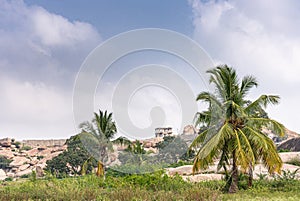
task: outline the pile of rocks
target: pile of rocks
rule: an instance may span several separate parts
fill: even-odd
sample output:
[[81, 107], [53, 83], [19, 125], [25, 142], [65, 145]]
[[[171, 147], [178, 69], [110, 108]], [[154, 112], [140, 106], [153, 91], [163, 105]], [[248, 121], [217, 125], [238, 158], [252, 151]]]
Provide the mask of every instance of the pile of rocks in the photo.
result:
[[0, 169], [0, 181], [8, 177], [19, 177], [30, 174], [36, 170], [37, 176], [43, 176], [44, 173], [43, 170], [46, 166], [46, 161], [49, 160], [63, 152], [67, 148], [66, 145], [42, 146], [29, 147], [21, 142], [16, 143], [14, 140], [7, 138], [0, 140], [0, 156], [3, 156], [7, 159], [11, 160], [8, 167], [4, 170]]

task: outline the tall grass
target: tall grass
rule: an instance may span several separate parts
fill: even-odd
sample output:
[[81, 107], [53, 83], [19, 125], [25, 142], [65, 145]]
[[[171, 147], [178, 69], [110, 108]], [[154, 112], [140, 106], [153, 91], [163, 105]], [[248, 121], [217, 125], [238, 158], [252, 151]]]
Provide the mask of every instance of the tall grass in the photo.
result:
[[159, 173], [154, 173], [156, 174], [133, 175], [122, 177], [107, 177], [105, 180], [92, 175], [88, 175], [83, 177], [79, 177], [59, 179], [53, 178], [33, 181], [29, 180], [22, 182], [13, 182], [5, 183], [6, 186], [0, 187], [0, 200], [111, 200], [115, 201], [136, 200], [217, 200], [219, 194], [218, 190], [213, 190], [206, 187], [185, 182], [179, 176], [177, 177], [171, 178]]
[[183, 181], [181, 177], [177, 176], [171, 178], [165, 175], [161, 171], [153, 174], [117, 176], [108, 175], [105, 179], [97, 177], [93, 175], [88, 175], [80, 177], [66, 178], [60, 179], [49, 177], [42, 179], [32, 179], [30, 178], [12, 182], [4, 182], [0, 183], [0, 200], [52, 200], [56, 201], [87, 200], [122, 201], [132, 200], [137, 201], [141, 200], [145, 201], [160, 200], [164, 201], [177, 200], [181, 201], [222, 200], [300, 200], [300, 180], [263, 180], [255, 181], [252, 188], [245, 190], [241, 190], [236, 194], [227, 194], [222, 191], [225, 181], [211, 181], [195, 183], [190, 183]]

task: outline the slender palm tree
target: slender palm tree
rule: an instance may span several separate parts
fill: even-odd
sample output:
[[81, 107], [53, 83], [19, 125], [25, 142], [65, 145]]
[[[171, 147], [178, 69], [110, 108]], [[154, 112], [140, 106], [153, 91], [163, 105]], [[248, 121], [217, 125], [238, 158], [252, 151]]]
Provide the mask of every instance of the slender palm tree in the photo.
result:
[[274, 143], [266, 134], [262, 132], [262, 128], [268, 128], [280, 136], [284, 135], [285, 129], [283, 125], [276, 121], [268, 118], [265, 114], [263, 109], [270, 104], [279, 104], [279, 96], [269, 95], [261, 95], [257, 100], [250, 102], [246, 97], [250, 89], [257, 86], [257, 80], [252, 76], [245, 76], [240, 82], [234, 69], [226, 65], [222, 65], [206, 72], [210, 74], [210, 83], [216, 87], [214, 93], [208, 92], [202, 92], [197, 96], [197, 101], [202, 101], [208, 104], [208, 110], [196, 114], [196, 125], [202, 126], [201, 132], [189, 147], [197, 152], [194, 160], [193, 173], [206, 168], [216, 160], [218, 160], [218, 171], [223, 167], [227, 174], [227, 168], [230, 164], [231, 169], [227, 183], [229, 192], [234, 194], [238, 189], [238, 179], [239, 169], [246, 174], [247, 171], [251, 173], [255, 163], [262, 162], [267, 168], [270, 173], [281, 173], [282, 161], [277, 152]]
[[107, 113], [107, 111], [103, 112], [99, 110], [99, 114], [94, 112], [94, 118], [91, 123], [87, 122], [80, 124], [80, 128], [82, 129], [81, 134], [81, 140], [87, 145], [86, 147], [91, 154], [98, 160], [96, 175], [99, 176], [104, 176], [104, 166], [103, 162], [108, 159], [108, 151], [112, 151], [112, 144], [110, 140], [116, 135], [117, 129], [115, 123], [112, 119], [112, 113]]

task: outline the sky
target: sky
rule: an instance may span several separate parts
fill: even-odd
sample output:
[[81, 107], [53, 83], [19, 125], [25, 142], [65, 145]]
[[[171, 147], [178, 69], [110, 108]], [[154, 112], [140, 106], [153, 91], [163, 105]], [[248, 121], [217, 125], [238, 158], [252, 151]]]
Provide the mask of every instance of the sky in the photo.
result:
[[[154, 0], [150, 1], [130, 0], [121, 1], [113, 0], [96, 0], [86, 1], [56, 0], [48, 1], [20, 0], [14, 1], [0, 0], [0, 137], [13, 137], [19, 139], [37, 139], [66, 138], [77, 133], [79, 122], [74, 121], [73, 106], [73, 93], [77, 76], [84, 61], [94, 49], [116, 35], [136, 29], [153, 28], [167, 29], [184, 35], [196, 41], [216, 64], [227, 64], [234, 67], [240, 76], [251, 74], [258, 78], [259, 84], [258, 88], [251, 91], [250, 100], [262, 94], [275, 94], [281, 97], [281, 104], [267, 108], [269, 116], [281, 122], [288, 128], [299, 133], [300, 127], [298, 120], [300, 96], [299, 92], [300, 84], [298, 77], [300, 73], [300, 3], [295, 0], [264, 0], [241, 1], [235, 0], [222, 1], [178, 0]], [[126, 74], [136, 68], [154, 63], [172, 68], [176, 72], [189, 84], [195, 96], [205, 88], [190, 69], [189, 65], [176, 56], [157, 51], [146, 50], [127, 55], [112, 64], [99, 84], [95, 93], [94, 109], [114, 111], [112, 103], [113, 93]], [[143, 87], [134, 93], [128, 103], [129, 120], [138, 127], [144, 128], [151, 124], [151, 112], [153, 107], [160, 106], [165, 113], [157, 113], [166, 118], [160, 126], [172, 126], [175, 132], [180, 132], [182, 105], [172, 92], [158, 87]], [[127, 88], [133, 83], [134, 77], [130, 77], [129, 81], [121, 86]], [[161, 79], [173, 79], [158, 73], [157, 77]], [[136, 79], [142, 79], [141, 73]]]

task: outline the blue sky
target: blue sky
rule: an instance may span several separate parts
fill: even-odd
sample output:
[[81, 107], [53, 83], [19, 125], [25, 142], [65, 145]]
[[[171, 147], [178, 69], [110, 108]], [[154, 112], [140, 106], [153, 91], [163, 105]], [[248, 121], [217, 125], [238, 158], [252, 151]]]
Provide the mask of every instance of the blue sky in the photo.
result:
[[[270, 116], [284, 123], [288, 129], [300, 132], [298, 120], [300, 96], [299, 92], [300, 84], [299, 76], [300, 72], [300, 3], [295, 0], [270, 0], [262, 1], [258, 0], [246, 1], [230, 0], [224, 1], [176, 0], [153, 0], [149, 1], [133, 0], [98, 0], [84, 1], [58, 0], [46, 1], [20, 0], [14, 1], [0, 0], [0, 89], [1, 93], [0, 106], [0, 137], [14, 137], [19, 139], [32, 138], [66, 138], [77, 132], [73, 119], [72, 102], [72, 96], [74, 84], [81, 65], [85, 59], [93, 49], [110, 38], [125, 31], [144, 28], [159, 28], [172, 30], [185, 35], [196, 41], [209, 55], [216, 65], [226, 63], [236, 68], [240, 76], [252, 74], [258, 78], [260, 86], [252, 92], [250, 98], [255, 98], [261, 94], [277, 94], [282, 97], [280, 105], [268, 108]], [[95, 109], [99, 108], [111, 110], [111, 101], [112, 93], [122, 76], [122, 72], [128, 71], [134, 67], [154, 63], [169, 66], [182, 75], [196, 92], [202, 90], [197, 79], [185, 63], [171, 56], [157, 52], [147, 51], [131, 55], [115, 63], [107, 74], [103, 82], [98, 82], [106, 87], [99, 87], [95, 96]], [[136, 125], [146, 126], [150, 123], [149, 112], [154, 103], [162, 106], [168, 118], [164, 124], [178, 129], [180, 106], [175, 98], [170, 93], [152, 89], [148, 89], [133, 99], [130, 112], [132, 120]]]
[[87, 2], [83, 0], [71, 1], [73, 0], [58, 1], [60, 0], [49, 1], [45, 0], [41, 1], [24, 1], [30, 5], [38, 5], [42, 6], [49, 11], [63, 16], [71, 20], [78, 20], [88, 22], [97, 28], [103, 38], [106, 39], [122, 32], [140, 28], [147, 28], [152, 27], [170, 29], [191, 36], [193, 32], [192, 15], [190, 6], [188, 2], [183, 0], [176, 1], [170, 0], [163, 0], [165, 1], [157, 0], [146, 1], [136, 0], [127, 0], [123, 1], [117, 0], [92, 0]]

